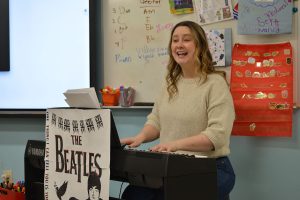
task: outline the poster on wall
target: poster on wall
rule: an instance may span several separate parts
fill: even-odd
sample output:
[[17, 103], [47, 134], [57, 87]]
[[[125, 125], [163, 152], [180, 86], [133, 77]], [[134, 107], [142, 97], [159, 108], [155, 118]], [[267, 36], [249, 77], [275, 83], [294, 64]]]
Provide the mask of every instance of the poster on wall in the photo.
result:
[[169, 0], [170, 8], [170, 13], [173, 14], [187, 14], [192, 13], [194, 12], [193, 5], [193, 1], [191, 0]]
[[208, 42], [209, 48], [209, 49], [212, 55], [213, 59], [214, 66], [222, 67], [231, 65], [232, 40], [231, 35], [231, 31], [230, 27], [225, 29], [213, 29], [206, 31], [205, 30]]
[[238, 7], [239, 11], [238, 22], [238, 34], [273, 34], [292, 33], [292, 16], [293, 0], [271, 0], [273, 1], [265, 0], [259, 0], [261, 1], [253, 0], [239, 0], [239, 3]]
[[197, 15], [197, 20], [200, 25], [208, 24], [227, 20], [233, 19], [233, 15], [232, 2], [231, 0], [194, 0], [195, 10], [195, 11]]
[[45, 200], [64, 199], [80, 200], [87, 199], [100, 199], [109, 200], [110, 154], [110, 110], [102, 109], [48, 109], [46, 113], [46, 118], [45, 139], [46, 143], [45, 158], [45, 171], [44, 182]]
[[233, 135], [255, 136], [281, 136], [292, 137], [293, 99], [293, 62], [292, 47], [290, 42], [285, 43], [269, 44], [235, 44], [233, 49], [230, 87], [233, 98], [236, 114], [236, 118], [232, 132]]

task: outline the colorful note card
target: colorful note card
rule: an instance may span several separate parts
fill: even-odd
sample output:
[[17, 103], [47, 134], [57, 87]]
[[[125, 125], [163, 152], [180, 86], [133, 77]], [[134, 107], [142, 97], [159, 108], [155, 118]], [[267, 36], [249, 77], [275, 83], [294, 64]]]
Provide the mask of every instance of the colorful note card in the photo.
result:
[[170, 12], [173, 14], [185, 14], [192, 13], [194, 12], [193, 5], [193, 1], [191, 0], [169, 0], [170, 8]]
[[292, 0], [271, 0], [273, 1], [267, 0], [239, 0], [239, 4], [238, 29], [238, 34], [273, 34], [292, 33], [292, 10], [293, 4]]

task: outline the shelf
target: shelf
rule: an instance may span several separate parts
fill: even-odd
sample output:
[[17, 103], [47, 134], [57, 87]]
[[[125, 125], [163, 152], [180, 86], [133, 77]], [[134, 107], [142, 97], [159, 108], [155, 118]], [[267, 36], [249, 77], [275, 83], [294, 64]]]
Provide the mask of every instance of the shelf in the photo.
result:
[[106, 109], [104, 108], [111, 109], [151, 109], [154, 107], [152, 106], [132, 106], [128, 107], [116, 106], [102, 106], [102, 108]]

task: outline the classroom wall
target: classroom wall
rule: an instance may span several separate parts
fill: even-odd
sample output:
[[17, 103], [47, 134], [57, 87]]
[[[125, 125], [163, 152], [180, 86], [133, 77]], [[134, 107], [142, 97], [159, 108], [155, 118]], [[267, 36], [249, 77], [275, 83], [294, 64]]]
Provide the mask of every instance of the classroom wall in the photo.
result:
[[[230, 158], [236, 172], [236, 184], [231, 196], [231, 200], [295, 200], [300, 198], [300, 175], [299, 171], [300, 167], [300, 109], [294, 111], [293, 134], [293, 138], [273, 137], [254, 137], [232, 136], [231, 141], [231, 153]], [[6, 169], [12, 169], [14, 180], [24, 179], [24, 153], [27, 140], [30, 139], [44, 140], [44, 128], [45, 120], [41, 118], [13, 118], [0, 118], [0, 172]], [[136, 134], [142, 127], [147, 115], [151, 109], [133, 110], [135, 109], [115, 109], [113, 112], [120, 137], [123, 137]], [[98, 86], [101, 87], [103, 76], [101, 65], [102, 54], [99, 54], [97, 61], [97, 78]], [[110, 195], [117, 197], [119, 195], [120, 183], [111, 181]], [[143, 148], [148, 148], [149, 145], [144, 145]], [[101, 44], [101, 37], [97, 43]]]
[[[169, 1], [155, 1], [155, 3], [151, 1], [125, 0], [116, 0], [112, 1], [102, 1], [102, 23], [103, 29], [102, 33], [104, 38], [103, 43], [105, 50], [103, 60], [104, 75], [103, 80], [105, 86], [118, 87], [121, 85], [130, 86], [135, 89], [135, 100], [142, 102], [153, 102], [157, 94], [156, 88], [160, 88], [166, 72], [166, 67], [168, 60], [167, 46], [169, 41], [170, 33], [171, 28], [177, 23], [181, 21], [188, 20], [199, 22], [197, 12], [181, 15], [175, 15], [170, 13]], [[225, 55], [230, 50], [229, 46], [236, 43], [245, 44], [261, 44], [290, 42], [293, 48], [294, 62], [294, 100], [300, 107], [300, 87], [296, 87], [297, 75], [300, 76], [300, 68], [296, 58], [299, 58], [297, 43], [299, 47], [299, 12], [292, 15], [292, 33], [288, 34], [261, 35], [242, 35], [238, 34], [238, 20], [228, 20], [220, 22], [202, 25], [203, 29], [207, 31], [214, 29], [231, 29], [231, 34], [225, 34], [227, 44], [229, 44], [225, 50]], [[277, 0], [274, 7], [270, 6], [267, 10], [277, 10], [278, 2], [283, 2], [283, 0]], [[221, 67], [221, 70], [225, 69], [229, 71], [229, 67]], [[298, 2], [294, 1], [294, 6], [298, 7]], [[230, 73], [228, 73], [228, 80], [230, 80]], [[227, 37], [232, 38], [230, 42]], [[237, 2], [237, 0], [233, 0], [232, 2]], [[259, 18], [265, 18], [260, 16]]]
[[[300, 131], [300, 110], [295, 110], [294, 114], [293, 133], [293, 138], [269, 137], [254, 137], [232, 136], [231, 141], [231, 153], [230, 157], [236, 172], [236, 184], [231, 196], [231, 200], [280, 200], [284, 199], [289, 200], [294, 200], [299, 199], [300, 193], [299, 187], [300, 185], [300, 139], [299, 135]], [[24, 165], [23, 161], [25, 146], [28, 139], [44, 139], [44, 119], [26, 118], [0, 118], [0, 170], [9, 169], [13, 169], [13, 175], [15, 180], [24, 179]], [[137, 133], [143, 125], [150, 110], [149, 109], [141, 110], [126, 109], [122, 110], [113, 110], [118, 131], [121, 137], [132, 135]], [[120, 183], [112, 182], [110, 190], [110, 195], [117, 197], [119, 195]], [[148, 148], [145, 144], [142, 148]]]

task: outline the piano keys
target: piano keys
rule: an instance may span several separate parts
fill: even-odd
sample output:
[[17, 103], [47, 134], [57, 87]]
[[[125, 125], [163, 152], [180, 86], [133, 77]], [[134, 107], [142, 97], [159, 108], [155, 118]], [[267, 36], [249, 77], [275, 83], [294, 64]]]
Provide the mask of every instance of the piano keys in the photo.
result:
[[185, 199], [192, 200], [196, 199], [199, 200], [217, 200], [217, 181], [216, 162], [214, 158], [198, 158], [188, 155], [182, 155], [170, 153], [164, 153], [144, 151], [121, 149], [111, 149], [111, 162], [110, 166], [111, 174], [111, 180], [127, 182], [133, 185], [152, 188], [163, 188], [165, 200], [181, 200]]

